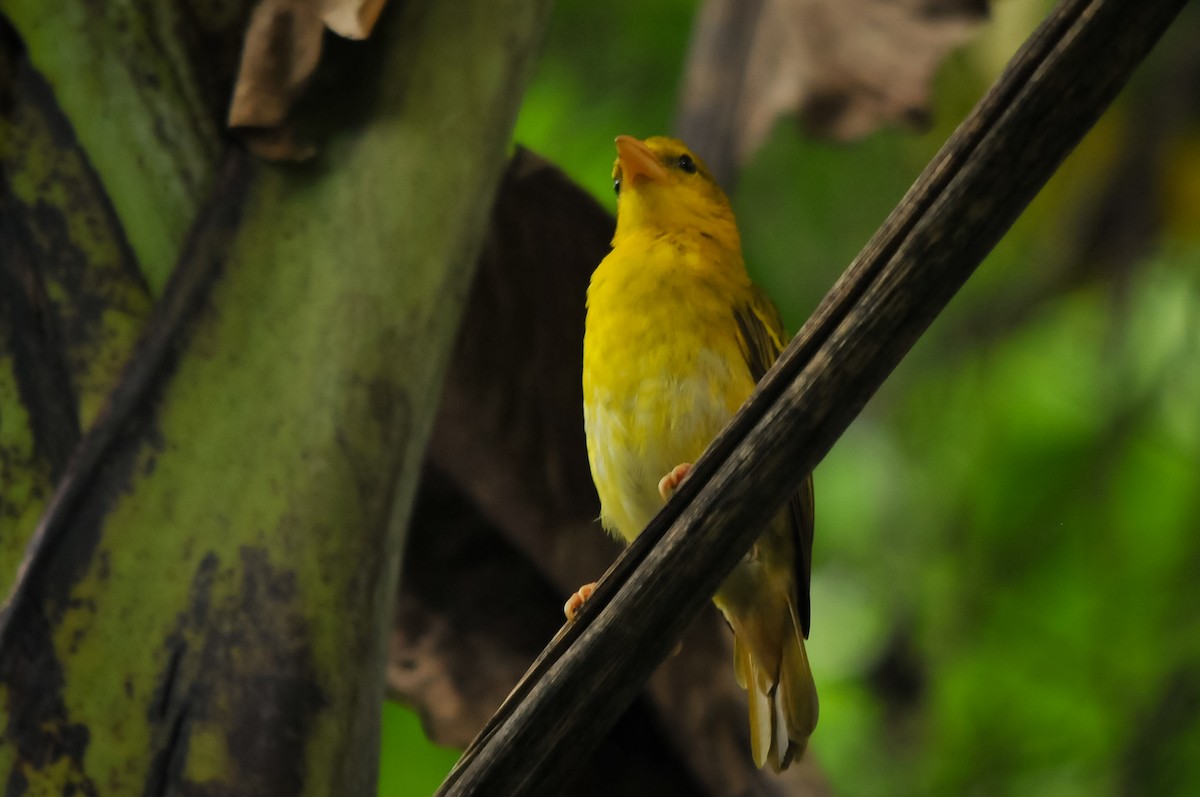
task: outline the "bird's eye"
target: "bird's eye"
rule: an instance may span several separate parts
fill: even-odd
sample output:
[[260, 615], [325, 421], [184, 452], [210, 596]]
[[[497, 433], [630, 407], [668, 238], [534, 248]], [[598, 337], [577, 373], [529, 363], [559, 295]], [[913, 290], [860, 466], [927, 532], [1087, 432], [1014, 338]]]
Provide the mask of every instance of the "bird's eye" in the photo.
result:
[[613, 189], [615, 194], [619, 195], [622, 181], [620, 177], [618, 177], [613, 179]]
[[677, 166], [686, 173], [693, 174], [697, 172], [697, 167], [693, 159], [689, 155], [685, 154], [679, 157], [677, 161]]

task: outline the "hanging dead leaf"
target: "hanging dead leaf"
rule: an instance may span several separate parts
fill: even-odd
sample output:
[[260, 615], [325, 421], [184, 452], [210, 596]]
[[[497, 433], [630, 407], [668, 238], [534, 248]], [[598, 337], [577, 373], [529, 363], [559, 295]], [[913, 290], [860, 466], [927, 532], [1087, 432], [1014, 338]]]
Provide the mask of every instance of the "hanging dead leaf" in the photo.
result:
[[516, 551], [505, 541], [462, 493], [439, 470], [426, 465], [413, 511], [387, 671], [387, 686], [392, 695], [419, 710], [429, 738], [442, 745], [464, 747], [496, 709], [562, 621], [557, 591]]
[[797, 111], [804, 125], [816, 135], [842, 140], [861, 137], [888, 123], [923, 124], [927, 118], [931, 79], [946, 54], [969, 39], [988, 13], [985, 0], [707, 0], [698, 17], [687, 66], [677, 128], [680, 134], [707, 159], [721, 181], [731, 183], [737, 167], [758, 149], [780, 115]]
[[304, 160], [315, 154], [315, 147], [298, 136], [288, 121], [290, 110], [306, 88], [320, 60], [325, 27], [346, 38], [361, 39], [368, 36], [387, 0], [264, 0], [254, 10], [248, 26], [236, 83], [228, 117], [228, 126], [236, 131], [253, 154], [268, 160]]
[[325, 0], [321, 3], [323, 23], [331, 30], [344, 38], [355, 39], [363, 39], [368, 36], [387, 0]]

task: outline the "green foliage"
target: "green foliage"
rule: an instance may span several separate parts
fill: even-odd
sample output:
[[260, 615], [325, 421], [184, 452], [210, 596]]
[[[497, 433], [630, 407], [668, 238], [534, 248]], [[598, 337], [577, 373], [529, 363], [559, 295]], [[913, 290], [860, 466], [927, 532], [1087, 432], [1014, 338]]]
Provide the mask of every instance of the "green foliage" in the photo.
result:
[[381, 760], [379, 786], [379, 797], [411, 797], [433, 794], [458, 758], [458, 751], [440, 747], [427, 740], [415, 713], [400, 704], [389, 701], [384, 704], [381, 731]]
[[697, 6], [694, 0], [670, 0], [651, 4], [623, 0], [611, 3], [591, 3], [569, 0], [556, 6], [535, 79], [527, 91], [514, 138], [562, 167], [577, 182], [597, 195], [610, 209], [614, 209], [611, 174], [615, 153], [611, 142], [622, 133], [645, 137], [669, 130], [674, 113], [674, 99], [681, 76], [693, 14]]
[[[1193, 534], [1200, 511], [1200, 447], [1172, 427], [1197, 427], [1200, 389], [1179, 365], [1200, 357], [1200, 250], [1181, 260], [1166, 258], [1144, 264], [1123, 317], [1112, 312], [1112, 294], [1097, 287], [1060, 300], [1003, 339], [931, 371], [885, 412], [906, 469], [918, 471], [904, 497], [905, 505], [935, 505], [936, 517], [914, 508], [913, 515], [934, 522], [919, 533], [917, 568], [882, 556], [867, 564], [866, 577], [916, 582], [887, 597], [910, 614], [930, 681], [920, 720], [919, 773], [930, 792], [953, 794], [978, 786], [990, 793], [1111, 794], [1127, 781], [1167, 774], [1152, 761], [1140, 759], [1149, 738], [1155, 755], [1171, 748], [1196, 722], [1189, 716], [1179, 728], [1155, 719], [1162, 706], [1188, 697], [1180, 683], [1194, 680], [1200, 657], [1200, 625], [1193, 610], [1200, 593], [1192, 574], [1200, 555], [1200, 542]], [[1200, 777], [1194, 766], [1170, 772], [1179, 782], [1153, 793], [1195, 793]], [[1158, 348], [1170, 365], [1138, 380], [1127, 375], [1146, 370], [1146, 352]], [[903, 503], [885, 535], [889, 540], [909, 535], [911, 526]], [[894, 777], [902, 777], [909, 763], [899, 761]]]

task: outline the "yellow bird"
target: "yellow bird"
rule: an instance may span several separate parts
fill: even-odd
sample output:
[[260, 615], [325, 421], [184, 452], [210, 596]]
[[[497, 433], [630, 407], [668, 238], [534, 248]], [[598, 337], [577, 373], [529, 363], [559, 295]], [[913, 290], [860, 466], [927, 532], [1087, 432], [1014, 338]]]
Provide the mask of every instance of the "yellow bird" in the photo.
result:
[[[605, 527], [629, 543], [639, 534], [686, 475], [694, 462], [747, 398], [787, 342], [777, 309], [751, 281], [745, 269], [738, 230], [728, 199], [700, 159], [680, 141], [661, 137], [640, 140], [620, 135], [613, 175], [619, 213], [611, 253], [597, 266], [588, 289], [583, 375], [587, 448]], [[735, 633], [735, 664], [738, 681], [749, 692], [751, 749], [758, 767], [769, 762], [777, 772], [801, 755], [818, 719], [818, 702], [804, 643], [809, 627], [809, 585], [813, 523], [811, 477], [764, 531], [754, 547], [722, 584], [714, 599]], [[569, 618], [592, 591], [588, 584], [567, 603]]]

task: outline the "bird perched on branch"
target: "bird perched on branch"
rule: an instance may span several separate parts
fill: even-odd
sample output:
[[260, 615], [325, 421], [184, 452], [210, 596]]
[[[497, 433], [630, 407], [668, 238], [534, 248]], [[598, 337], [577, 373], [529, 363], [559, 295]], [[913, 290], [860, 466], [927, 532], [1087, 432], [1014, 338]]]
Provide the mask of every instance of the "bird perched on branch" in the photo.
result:
[[[699, 158], [678, 140], [656, 137], [643, 141], [620, 135], [613, 175], [619, 212], [612, 251], [595, 270], [588, 290], [583, 375], [587, 448], [605, 527], [629, 543], [639, 534], [689, 472], [691, 465], [747, 398], [784, 346], [787, 338], [774, 305], [751, 281], [745, 270], [737, 227], [728, 199]], [[813, 520], [812, 477], [766, 527], [754, 546], [722, 584], [714, 600], [734, 631], [736, 677], [749, 694], [751, 745], [755, 761], [779, 771], [801, 755], [817, 721], [818, 703], [804, 642], [809, 630], [809, 583]], [[566, 604], [571, 618], [595, 585], [586, 585]]]

